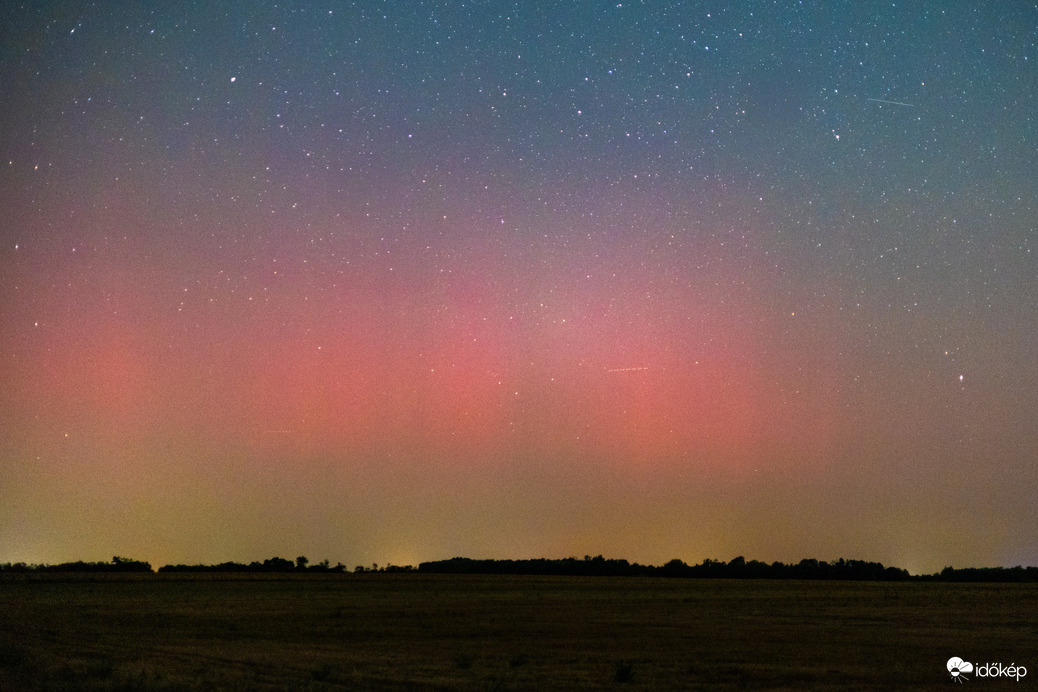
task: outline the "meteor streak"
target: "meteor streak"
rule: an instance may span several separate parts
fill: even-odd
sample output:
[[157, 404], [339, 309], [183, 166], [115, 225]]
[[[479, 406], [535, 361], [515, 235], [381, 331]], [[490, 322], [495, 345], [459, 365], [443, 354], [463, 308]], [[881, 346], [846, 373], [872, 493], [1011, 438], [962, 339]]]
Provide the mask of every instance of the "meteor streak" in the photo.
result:
[[910, 104], [902, 102], [898, 102], [889, 100], [870, 98], [866, 99], [869, 101], [909, 107], [914, 107], [914, 104]]

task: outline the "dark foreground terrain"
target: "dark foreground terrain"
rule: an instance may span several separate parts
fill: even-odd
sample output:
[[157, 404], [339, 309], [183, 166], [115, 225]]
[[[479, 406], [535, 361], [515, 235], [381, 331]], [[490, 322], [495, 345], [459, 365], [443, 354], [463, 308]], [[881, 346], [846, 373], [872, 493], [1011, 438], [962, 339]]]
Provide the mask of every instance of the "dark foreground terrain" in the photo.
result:
[[1031, 584], [892, 583], [431, 575], [51, 575], [7, 575], [0, 579], [0, 689], [176, 690], [187, 689], [597, 689], [947, 689], [954, 683], [944, 667], [949, 658], [1027, 666], [1028, 674], [1021, 682], [970, 678], [971, 687], [1024, 690], [1038, 685], [1038, 586]]

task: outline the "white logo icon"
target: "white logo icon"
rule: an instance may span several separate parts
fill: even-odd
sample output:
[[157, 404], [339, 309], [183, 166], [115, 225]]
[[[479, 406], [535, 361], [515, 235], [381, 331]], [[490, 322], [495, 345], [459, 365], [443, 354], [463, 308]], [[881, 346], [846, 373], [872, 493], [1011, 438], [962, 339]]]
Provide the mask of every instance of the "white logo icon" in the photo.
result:
[[969, 680], [964, 674], [973, 672], [974, 668], [973, 664], [958, 657], [951, 657], [947, 663], [947, 668], [953, 680], [960, 683], [964, 680]]

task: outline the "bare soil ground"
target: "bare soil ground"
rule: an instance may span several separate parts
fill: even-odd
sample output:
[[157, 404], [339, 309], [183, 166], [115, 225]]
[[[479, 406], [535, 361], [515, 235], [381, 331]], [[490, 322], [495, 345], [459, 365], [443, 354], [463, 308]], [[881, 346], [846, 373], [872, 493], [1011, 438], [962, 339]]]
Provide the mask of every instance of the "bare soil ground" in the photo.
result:
[[[849, 690], [942, 688], [954, 683], [944, 667], [949, 657], [1027, 666], [1029, 675], [1014, 690], [1038, 685], [1038, 585], [826, 582], [424, 575], [39, 575], [5, 575], [0, 580], [0, 690], [97, 690], [317, 690], [728, 689]], [[1008, 680], [969, 680], [987, 687], [1007, 687]]]

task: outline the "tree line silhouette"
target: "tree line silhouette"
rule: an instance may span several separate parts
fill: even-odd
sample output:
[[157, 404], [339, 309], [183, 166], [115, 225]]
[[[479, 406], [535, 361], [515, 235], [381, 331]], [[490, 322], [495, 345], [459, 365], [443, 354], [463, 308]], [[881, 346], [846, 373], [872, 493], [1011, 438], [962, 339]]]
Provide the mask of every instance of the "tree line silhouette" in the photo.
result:
[[661, 566], [643, 565], [622, 559], [606, 559], [600, 555], [596, 557], [585, 556], [583, 560], [576, 559], [478, 560], [460, 557], [445, 560], [420, 563], [418, 570], [422, 573], [455, 574], [497, 574], [563, 576], [635, 576], [679, 578], [739, 579], [894, 581], [995, 582], [1038, 582], [1038, 567], [944, 568], [941, 572], [928, 575], [912, 575], [905, 569], [885, 566], [881, 563], [841, 558], [830, 562], [808, 559], [789, 564], [778, 562], [767, 563], [739, 556], [728, 562], [707, 559], [697, 565], [689, 565], [676, 558]]
[[248, 564], [232, 562], [228, 562], [212, 565], [199, 564], [195, 565], [167, 565], [159, 568], [157, 572], [175, 573], [220, 572], [259, 573], [345, 573], [346, 567], [341, 562], [332, 567], [327, 559], [315, 564], [310, 564], [308, 558], [299, 555], [294, 562], [280, 557], [273, 557], [262, 562], [254, 561]]
[[597, 576], [635, 576], [683, 578], [740, 579], [808, 579], [882, 581], [906, 581], [913, 578], [905, 569], [885, 567], [882, 563], [840, 559], [832, 562], [805, 559], [795, 564], [769, 563], [737, 557], [729, 562], [708, 559], [697, 565], [689, 565], [676, 558], [661, 566], [643, 565], [620, 559], [606, 559], [600, 555], [596, 557], [585, 556], [583, 560], [572, 558], [557, 560], [538, 559], [522, 560], [476, 560], [461, 558], [419, 564], [419, 572], [457, 574], [507, 574]]
[[[694, 566], [675, 558], [661, 566], [643, 565], [622, 559], [608, 559], [600, 556], [583, 558], [503, 560], [456, 557], [446, 560], [423, 562], [418, 567], [389, 565], [356, 566], [353, 573], [395, 573], [572, 576], [603, 576], [734, 579], [896, 581], [987, 582], [1038, 582], [1038, 567], [945, 568], [940, 572], [928, 575], [912, 575], [906, 570], [868, 561], [839, 559], [831, 562], [808, 559], [795, 563], [748, 561], [741, 555], [728, 562], [707, 559]], [[346, 574], [348, 569], [340, 562], [333, 566], [326, 560], [313, 564], [303, 555], [293, 561], [278, 557], [247, 563], [225, 562], [217, 564], [168, 565], [158, 568], [158, 573], [275, 573]], [[70, 562], [53, 565], [14, 563], [0, 564], [0, 573], [154, 573], [150, 563], [116, 556], [109, 562]]]
[[116, 556], [109, 562], [88, 562], [80, 561], [55, 564], [36, 564], [30, 565], [23, 562], [0, 564], [0, 572], [11, 572], [15, 573], [30, 572], [39, 572], [43, 573], [56, 572], [111, 573], [125, 573], [130, 572], [149, 573], [153, 571], [150, 563]]

